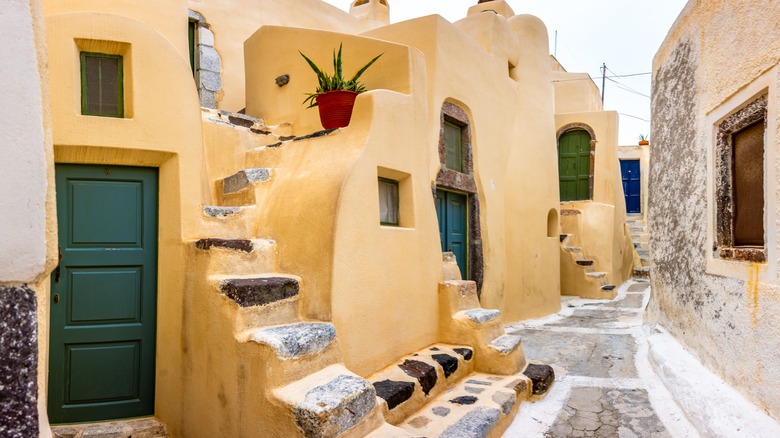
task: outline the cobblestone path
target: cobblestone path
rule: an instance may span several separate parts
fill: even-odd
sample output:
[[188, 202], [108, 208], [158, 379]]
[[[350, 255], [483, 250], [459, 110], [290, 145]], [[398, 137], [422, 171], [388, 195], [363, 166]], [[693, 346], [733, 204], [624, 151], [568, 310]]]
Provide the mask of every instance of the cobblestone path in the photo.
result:
[[507, 333], [522, 335], [525, 355], [530, 363], [544, 363], [552, 365], [556, 374], [556, 382], [547, 395], [522, 405], [520, 412], [504, 437], [539, 437], [552, 438], [575, 437], [699, 437], [649, 366], [642, 316], [650, 295], [649, 283], [632, 280], [621, 286], [616, 300], [586, 300], [573, 297], [562, 297], [562, 311], [550, 317], [513, 324], [507, 327]]

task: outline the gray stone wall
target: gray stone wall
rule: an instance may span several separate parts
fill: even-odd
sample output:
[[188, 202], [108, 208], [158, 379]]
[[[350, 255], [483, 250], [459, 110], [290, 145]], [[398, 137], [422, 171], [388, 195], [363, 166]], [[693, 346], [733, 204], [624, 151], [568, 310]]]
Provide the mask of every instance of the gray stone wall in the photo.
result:
[[35, 292], [26, 287], [0, 287], [0, 438], [22, 438], [37, 437], [39, 433], [37, 405], [38, 388], [37, 381], [38, 348], [37, 343], [37, 305]]
[[221, 83], [221, 57], [215, 49], [215, 37], [204, 17], [199, 13], [189, 10], [189, 16], [190, 20], [196, 22], [196, 30], [195, 73], [201, 105], [201, 107], [212, 108], [217, 109], [217, 94], [221, 92], [222, 88]]
[[[773, 383], [780, 375], [780, 289], [769, 276], [758, 281], [758, 266], [743, 261], [727, 263], [714, 257], [713, 239], [717, 243], [716, 232], [709, 224], [716, 224], [716, 185], [714, 165], [709, 162], [716, 148], [714, 113], [736, 111], [756, 97], [748, 97], [738, 102], [731, 98], [760, 78], [761, 73], [777, 63], [777, 50], [767, 43], [767, 32], [779, 33], [770, 20], [761, 23], [768, 9], [780, 13], [778, 6], [747, 2], [725, 1], [719, 9], [708, 8], [705, 4], [690, 3], [669, 34], [654, 60], [652, 91], [652, 138], [647, 219], [650, 232], [652, 294], [645, 322], [661, 324], [708, 368], [773, 417], [780, 419], [780, 391]], [[767, 193], [775, 193], [778, 181], [767, 179]], [[777, 237], [777, 225], [767, 221], [767, 233]], [[778, 144], [767, 144], [765, 150], [777, 150]], [[767, 160], [766, 168], [780, 164]], [[767, 248], [770, 254], [778, 250], [773, 246]], [[764, 269], [777, 262], [771, 259]], [[768, 102], [776, 109], [778, 102]]]

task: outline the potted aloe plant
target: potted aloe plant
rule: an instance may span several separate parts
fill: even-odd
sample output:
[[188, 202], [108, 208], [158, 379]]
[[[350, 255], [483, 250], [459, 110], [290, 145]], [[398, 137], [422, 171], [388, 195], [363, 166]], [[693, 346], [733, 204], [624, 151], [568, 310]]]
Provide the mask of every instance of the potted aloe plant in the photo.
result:
[[647, 136], [644, 134], [640, 134], [638, 138], [639, 140], [639, 145], [649, 145], [649, 141]]
[[332, 76], [324, 72], [309, 58], [301, 52], [300, 53], [318, 77], [318, 85], [314, 93], [307, 93], [307, 97], [303, 103], [309, 103], [308, 108], [317, 106], [319, 109], [321, 124], [326, 129], [345, 127], [349, 125], [355, 100], [358, 94], [366, 91], [365, 85], [357, 81], [360, 77], [382, 54], [378, 55], [357, 71], [351, 79], [345, 79], [343, 75], [342, 52], [342, 45], [340, 44], [338, 52], [333, 51], [333, 62], [334, 72]]

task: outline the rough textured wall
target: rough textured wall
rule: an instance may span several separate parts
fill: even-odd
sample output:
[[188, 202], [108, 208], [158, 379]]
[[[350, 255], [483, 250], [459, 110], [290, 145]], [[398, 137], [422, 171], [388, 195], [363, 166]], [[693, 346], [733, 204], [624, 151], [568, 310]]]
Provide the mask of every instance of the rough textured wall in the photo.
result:
[[[655, 58], [652, 99], [653, 153], [651, 159], [648, 222], [651, 230], [651, 276], [654, 295], [649, 306], [648, 321], [661, 323], [706, 365], [775, 418], [780, 418], [780, 392], [772, 382], [780, 378], [780, 300], [775, 275], [777, 256], [771, 257], [766, 267], [743, 263], [728, 263], [729, 274], [713, 274], [712, 231], [707, 215], [714, 215], [708, 179], [712, 180], [707, 158], [714, 146], [711, 113], [767, 71], [777, 65], [780, 48], [780, 36], [775, 19], [780, 15], [780, 5], [775, 1], [741, 1], [711, 0], [690, 2], [670, 32]], [[771, 244], [776, 241], [777, 226], [767, 217], [768, 226], [767, 245], [771, 254], [778, 251]], [[776, 134], [768, 136], [767, 151], [777, 148]], [[777, 200], [768, 196], [767, 212], [776, 210]], [[769, 178], [767, 193], [776, 193], [777, 181]], [[777, 69], [771, 75], [770, 88], [777, 89]], [[773, 93], [772, 112], [776, 115], [777, 97]], [[776, 168], [777, 164], [767, 159], [767, 168]]]
[[0, 287], [0, 353], [0, 416], [0, 436], [10, 438], [37, 437], [39, 428], [38, 423], [37, 398], [38, 389], [37, 380], [37, 338], [36, 299], [35, 292], [26, 287]]

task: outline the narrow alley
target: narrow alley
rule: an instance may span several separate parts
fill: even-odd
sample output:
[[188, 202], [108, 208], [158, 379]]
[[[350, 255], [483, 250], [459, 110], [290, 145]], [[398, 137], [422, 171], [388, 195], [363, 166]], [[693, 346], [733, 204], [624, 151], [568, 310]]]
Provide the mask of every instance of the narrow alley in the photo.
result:
[[523, 406], [504, 437], [541, 436], [552, 438], [573, 437], [692, 437], [699, 436], [672, 398], [651, 367], [648, 357], [647, 330], [655, 330], [651, 327], [643, 327], [642, 317], [650, 297], [650, 284], [644, 280], [631, 280], [622, 285], [615, 300], [590, 300], [566, 296], [562, 297], [562, 310], [557, 314], [544, 318], [516, 323], [507, 328], [508, 333], [521, 335], [528, 362], [551, 364], [555, 371], [555, 382], [547, 395]]

